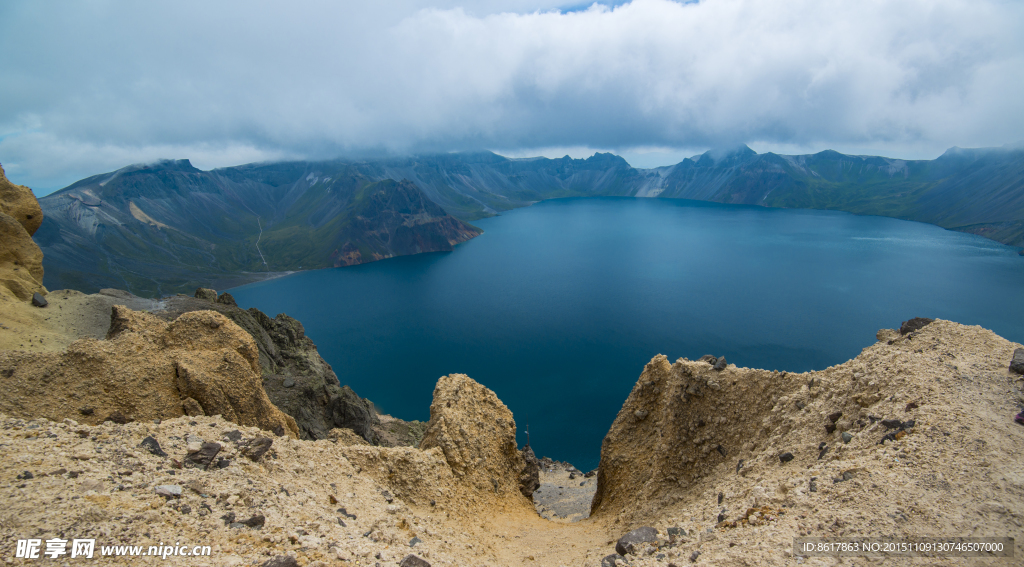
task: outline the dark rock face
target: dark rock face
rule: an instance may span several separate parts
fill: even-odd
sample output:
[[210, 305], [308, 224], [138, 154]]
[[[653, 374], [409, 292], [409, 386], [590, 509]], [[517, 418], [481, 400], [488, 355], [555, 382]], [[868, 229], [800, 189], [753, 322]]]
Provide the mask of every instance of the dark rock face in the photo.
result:
[[302, 324], [297, 320], [283, 313], [271, 318], [255, 308], [244, 310], [236, 306], [229, 294], [223, 293], [218, 297], [215, 291], [199, 289], [196, 293], [205, 297], [216, 297], [216, 301], [178, 296], [166, 299], [166, 310], [155, 314], [163, 318], [173, 319], [182, 313], [203, 310], [215, 310], [225, 315], [253, 337], [259, 350], [259, 361], [265, 391], [272, 402], [282, 411], [295, 419], [302, 439], [326, 439], [332, 428], [349, 428], [372, 444], [377, 441], [373, 428], [380, 423], [372, 403], [360, 397], [347, 386], [341, 386], [335, 373], [319, 354], [313, 341], [306, 336]]
[[538, 489], [540, 485], [539, 473], [540, 471], [540, 464], [531, 448], [528, 444], [521, 452], [525, 465], [520, 476], [520, 491], [526, 497], [532, 499], [534, 491]]
[[40, 293], [36, 292], [32, 294], [31, 304], [36, 307], [46, 307], [48, 304], [47, 300]]
[[1013, 356], [1009, 368], [1010, 371], [1019, 374], [1024, 374], [1024, 349], [1016, 349], [1013, 354]]
[[933, 322], [935, 319], [916, 317], [902, 323], [899, 331], [902, 336], [918, 330]]
[[720, 371], [726, 369], [728, 364], [725, 357], [723, 356], [716, 361], [713, 366], [713, 370]]
[[430, 563], [423, 559], [413, 554], [410, 554], [405, 557], [402, 560], [399, 564], [399, 567], [430, 567]]
[[627, 533], [618, 540], [615, 547], [616, 552], [621, 555], [633, 554], [640, 550], [640, 545], [644, 543], [653, 543], [657, 542], [657, 531], [654, 527], [645, 526]]

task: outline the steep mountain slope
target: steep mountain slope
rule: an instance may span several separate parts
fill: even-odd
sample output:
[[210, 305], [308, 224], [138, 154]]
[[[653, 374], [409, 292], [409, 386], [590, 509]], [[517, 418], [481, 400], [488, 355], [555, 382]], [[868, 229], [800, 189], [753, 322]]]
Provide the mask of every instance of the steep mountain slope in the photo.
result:
[[254, 165], [203, 172], [184, 160], [123, 168], [113, 173], [91, 177], [40, 200], [46, 218], [35, 239], [44, 251], [48, 272], [45, 279], [55, 288], [72, 288], [89, 292], [112, 286], [127, 288], [138, 295], [157, 295], [217, 286], [223, 288], [267, 277], [275, 272], [355, 264], [403, 254], [451, 250], [453, 245], [478, 235], [481, 231], [450, 216], [409, 182], [375, 182], [345, 163], [325, 164], [297, 163]]
[[731, 152], [707, 152], [695, 160], [686, 160], [661, 172], [665, 181], [642, 195], [694, 199], [775, 207], [829, 209], [865, 214], [888, 216], [931, 223], [947, 228], [977, 233], [1011, 245], [1024, 247], [1024, 147], [968, 149], [952, 148], [935, 160], [902, 160], [870, 156], [851, 156], [828, 150], [814, 155], [786, 156], [771, 153], [757, 154], [745, 146]]

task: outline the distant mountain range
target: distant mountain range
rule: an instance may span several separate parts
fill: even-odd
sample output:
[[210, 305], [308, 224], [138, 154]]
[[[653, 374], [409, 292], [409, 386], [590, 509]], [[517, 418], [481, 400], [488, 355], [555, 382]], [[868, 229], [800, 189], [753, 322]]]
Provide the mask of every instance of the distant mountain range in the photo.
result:
[[243, 166], [206, 172], [196, 169], [186, 159], [132, 167], [85, 179], [40, 200], [45, 218], [35, 238], [44, 252], [44, 283], [51, 289], [70, 288], [90, 292], [107, 287], [126, 289], [138, 295], [153, 296], [194, 291], [198, 286], [222, 289], [258, 280], [285, 271], [351, 265], [405, 254], [452, 250], [453, 245], [478, 235], [482, 231], [449, 215], [411, 182], [369, 179], [344, 164], [293, 163]]
[[185, 160], [133, 166], [88, 178], [39, 200], [45, 221], [34, 237], [44, 252], [45, 285], [51, 289], [70, 288], [90, 292], [109, 286], [151, 296], [192, 290], [199, 286], [223, 289], [286, 271], [350, 265], [405, 254], [446, 250], [481, 233], [467, 222], [546, 199], [582, 196], [619, 196], [679, 198], [774, 207], [828, 209], [914, 220], [981, 235], [1014, 246], [1024, 246], [1024, 146], [976, 149], [952, 148], [934, 161], [846, 155], [831, 151], [796, 156], [760, 154], [745, 146], [729, 150], [713, 150], [671, 166], [638, 170], [616, 155], [599, 153], [587, 159], [509, 159], [486, 151], [357, 161], [290, 162], [246, 165], [201, 172]]

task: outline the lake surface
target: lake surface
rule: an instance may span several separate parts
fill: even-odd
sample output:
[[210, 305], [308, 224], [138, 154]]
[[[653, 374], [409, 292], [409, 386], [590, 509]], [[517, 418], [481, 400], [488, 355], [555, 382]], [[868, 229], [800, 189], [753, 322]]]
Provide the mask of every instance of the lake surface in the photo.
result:
[[1024, 341], [1024, 260], [1015, 250], [989, 240], [920, 223], [826, 211], [768, 209], [679, 200], [600, 198], [551, 200], [474, 223], [486, 233], [447, 252], [407, 256], [354, 267], [311, 271], [230, 290], [242, 307], [254, 306], [271, 315], [284, 312], [300, 320], [340, 379], [387, 413], [406, 419], [427, 420], [434, 384], [440, 375], [463, 372], [495, 391], [514, 413], [522, 446], [527, 422], [536, 454], [569, 461], [584, 471], [597, 466], [602, 439], [647, 361], [657, 354], [694, 359], [706, 354], [722, 355], [739, 366], [794, 371], [819, 369], [846, 361], [874, 342], [875, 332], [915, 316], [934, 317], [983, 326], [1017, 342]]

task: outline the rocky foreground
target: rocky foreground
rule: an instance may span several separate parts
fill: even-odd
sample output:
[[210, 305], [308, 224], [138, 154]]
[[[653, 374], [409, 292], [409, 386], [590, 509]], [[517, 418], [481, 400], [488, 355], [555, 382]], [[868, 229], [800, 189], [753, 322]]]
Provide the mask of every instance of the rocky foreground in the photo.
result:
[[[210, 544], [212, 556], [168, 558], [182, 565], [261, 565], [289, 555], [300, 565], [423, 565], [404, 558], [412, 554], [431, 565], [641, 565], [833, 565], [835, 559], [792, 556], [792, 539], [797, 536], [1014, 536], [1021, 533], [1024, 487], [1018, 456], [1024, 440], [1024, 428], [1011, 421], [1022, 399], [1020, 375], [1007, 369], [1015, 350], [1022, 347], [983, 329], [939, 320], [912, 332], [880, 331], [878, 341], [853, 360], [821, 371], [801, 374], [778, 373], [684, 359], [671, 363], [660, 354], [647, 365], [604, 442], [591, 518], [571, 523], [544, 520], [521, 490], [520, 475], [527, 465], [515, 444], [514, 417], [493, 393], [462, 374], [441, 378], [435, 391], [430, 420], [420, 447], [375, 447], [348, 430], [335, 430], [329, 439], [303, 440], [228, 421], [221, 416], [190, 416], [88, 425], [73, 418], [50, 419], [4, 416], [0, 422], [0, 526], [0, 555], [13, 559], [18, 538], [95, 538], [98, 545]], [[614, 547], [621, 536], [644, 525], [654, 529], [653, 535], [618, 557]], [[1007, 565], [1005, 559], [932, 559], [930, 565]], [[5, 391], [19, 369], [0, 371]], [[131, 564], [139, 560], [108, 557], [98, 563]], [[876, 560], [844, 559], [858, 565]]]

